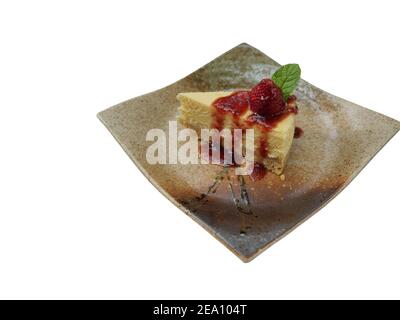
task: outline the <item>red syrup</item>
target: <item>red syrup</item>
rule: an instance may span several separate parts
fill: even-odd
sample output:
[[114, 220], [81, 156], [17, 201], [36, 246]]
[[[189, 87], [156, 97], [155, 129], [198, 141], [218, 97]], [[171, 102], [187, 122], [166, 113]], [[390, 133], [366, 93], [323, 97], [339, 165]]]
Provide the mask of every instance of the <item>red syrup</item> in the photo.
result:
[[304, 132], [301, 128], [297, 127], [295, 127], [294, 136], [295, 139], [300, 138], [304, 133]]
[[[252, 114], [245, 120], [240, 121], [240, 117], [248, 111], [250, 107], [250, 102], [249, 91], [237, 91], [228, 96], [219, 98], [214, 101], [213, 104], [215, 111], [213, 127], [216, 129], [220, 130], [224, 129], [224, 119], [227, 114], [231, 114], [233, 117], [233, 121], [234, 127], [243, 129], [250, 128], [257, 123], [266, 133], [276, 126], [281, 121], [287, 117], [290, 113], [297, 114], [298, 112], [295, 96], [289, 96], [286, 107], [281, 113], [270, 116], [264, 116], [254, 113]], [[265, 177], [267, 171], [263, 163], [257, 162], [254, 165], [253, 172], [249, 175], [253, 181], [258, 181]], [[234, 161], [234, 151], [229, 154], [230, 159], [224, 159], [224, 149], [222, 144], [220, 148], [220, 157], [219, 164], [232, 167], [239, 166]], [[259, 149], [261, 158], [264, 159], [268, 156], [268, 147], [267, 138], [260, 139]], [[212, 151], [216, 150], [210, 142], [208, 155], [210, 163], [212, 158]]]
[[260, 163], [256, 162], [255, 164], [254, 162], [254, 167], [252, 173], [250, 174], [250, 178], [254, 181], [256, 181], [260, 180], [264, 178], [267, 172], [267, 171], [264, 165]]
[[268, 144], [265, 138], [261, 138], [260, 141], [259, 149], [260, 151], [260, 155], [262, 159], [265, 159], [268, 155]]
[[285, 119], [290, 113], [295, 113], [290, 109], [286, 109], [286, 110], [279, 114], [271, 118], [267, 118], [257, 114], [253, 114], [249, 116], [246, 120], [247, 123], [251, 126], [255, 124], [259, 124], [265, 131], [269, 131], [275, 127], [276, 127], [278, 123]]
[[239, 127], [240, 116], [248, 110], [249, 106], [249, 91], [238, 91], [228, 96], [219, 98], [213, 102], [216, 112], [215, 111], [214, 128], [222, 131], [226, 113], [227, 114], [232, 114], [234, 124]]

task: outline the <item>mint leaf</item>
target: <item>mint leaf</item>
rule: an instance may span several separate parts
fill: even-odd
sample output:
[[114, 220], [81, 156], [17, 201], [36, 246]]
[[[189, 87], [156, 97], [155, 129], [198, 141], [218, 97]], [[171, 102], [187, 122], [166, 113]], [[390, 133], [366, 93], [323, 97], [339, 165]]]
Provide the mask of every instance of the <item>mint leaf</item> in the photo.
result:
[[272, 79], [275, 84], [281, 89], [283, 96], [285, 100], [293, 93], [297, 86], [301, 74], [301, 70], [298, 64], [288, 64], [281, 67], [272, 75]]

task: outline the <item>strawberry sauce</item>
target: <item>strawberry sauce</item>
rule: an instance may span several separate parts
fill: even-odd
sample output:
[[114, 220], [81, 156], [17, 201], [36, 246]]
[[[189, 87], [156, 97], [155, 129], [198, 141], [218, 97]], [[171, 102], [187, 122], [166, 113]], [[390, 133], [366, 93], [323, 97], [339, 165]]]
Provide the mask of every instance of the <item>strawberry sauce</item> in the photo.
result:
[[303, 135], [304, 131], [300, 128], [299, 127], [295, 127], [294, 137], [295, 139], [299, 138]]
[[239, 123], [240, 117], [243, 114], [248, 110], [249, 106], [249, 91], [238, 91], [228, 96], [219, 98], [213, 102], [213, 106], [214, 106], [216, 110], [214, 122], [214, 128], [221, 130], [223, 129], [225, 115], [229, 113], [233, 115], [233, 121], [236, 127], [239, 127]]
[[264, 165], [260, 163], [256, 162], [255, 164], [254, 162], [254, 167], [252, 173], [250, 174], [250, 178], [254, 181], [256, 181], [260, 180], [264, 178], [267, 172], [267, 171]]
[[[262, 115], [253, 111], [246, 119], [243, 119], [243, 115], [251, 109], [250, 91], [237, 91], [228, 96], [219, 98], [212, 103], [215, 109], [213, 128], [220, 130], [224, 129], [224, 121], [227, 114], [231, 114], [233, 121], [233, 127], [245, 129], [251, 128], [255, 125], [259, 125], [258, 127], [265, 131], [266, 134], [280, 122], [292, 113], [297, 114], [298, 110], [296, 104], [296, 96], [290, 96], [287, 101], [285, 108], [278, 112], [274, 109], [274, 114], [263, 113]], [[250, 176], [253, 181], [261, 180], [266, 174], [266, 168], [262, 162], [255, 162], [253, 171]], [[261, 159], [267, 158], [268, 154], [268, 146], [267, 137], [265, 136], [264, 138], [260, 139], [258, 148]], [[226, 164], [224, 157], [223, 147], [221, 147], [220, 154], [221, 164]], [[296, 138], [302, 136], [302, 130], [296, 127], [295, 136]], [[210, 156], [213, 148], [210, 143]]]

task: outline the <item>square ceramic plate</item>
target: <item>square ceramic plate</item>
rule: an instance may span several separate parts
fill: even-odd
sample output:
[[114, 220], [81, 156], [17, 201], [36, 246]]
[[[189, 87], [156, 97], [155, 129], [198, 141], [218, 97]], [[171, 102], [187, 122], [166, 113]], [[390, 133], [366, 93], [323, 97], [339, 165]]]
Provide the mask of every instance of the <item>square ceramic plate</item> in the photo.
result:
[[239, 179], [231, 171], [215, 165], [149, 165], [145, 157], [147, 147], [153, 142], [146, 142], [146, 133], [153, 128], [159, 128], [168, 132], [169, 121], [176, 119], [178, 104], [175, 96], [180, 92], [230, 90], [240, 88], [250, 88], [263, 78], [270, 77], [279, 65], [260, 51], [246, 44], [241, 44], [178, 82], [159, 90], [124, 102], [99, 113], [99, 118], [142, 172], [156, 188], [184, 212], [244, 261], [248, 262], [322, 208], [346, 186], [372, 158], [399, 130], [400, 122], [327, 93], [302, 80], [296, 92], [300, 111], [295, 122], [304, 130], [304, 135], [294, 141], [286, 167], [284, 181], [269, 172], [263, 180], [253, 182], [247, 177]]

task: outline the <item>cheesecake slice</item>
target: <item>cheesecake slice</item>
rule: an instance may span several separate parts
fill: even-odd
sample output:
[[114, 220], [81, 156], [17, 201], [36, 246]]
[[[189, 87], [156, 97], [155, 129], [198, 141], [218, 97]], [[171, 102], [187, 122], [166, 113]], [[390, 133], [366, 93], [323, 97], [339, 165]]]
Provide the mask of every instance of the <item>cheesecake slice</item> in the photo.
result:
[[254, 153], [255, 168], [259, 172], [254, 175], [254, 170], [250, 175], [257, 180], [264, 175], [266, 169], [278, 175], [282, 174], [289, 155], [295, 132], [302, 130], [295, 130], [295, 116], [297, 112], [296, 98], [293, 94], [300, 78], [301, 68], [296, 64], [289, 64], [281, 67], [273, 74], [271, 79], [264, 79], [252, 88], [247, 90], [207, 92], [185, 92], [177, 94], [177, 100], [180, 102], [178, 120], [183, 126], [194, 129], [201, 138], [201, 129], [233, 130], [234, 129], [254, 129], [254, 143], [253, 150], [245, 150]]
[[[238, 111], [233, 108], [219, 107], [224, 104], [221, 98], [226, 98], [224, 102], [241, 93], [245, 100], [247, 91], [233, 92], [218, 91], [220, 92], [187, 92], [178, 94], [177, 98], [180, 103], [178, 121], [185, 127], [192, 128], [200, 135], [201, 129], [233, 129], [237, 128], [246, 129], [254, 128], [254, 158], [256, 163], [264, 165], [267, 169], [278, 175], [282, 174], [285, 165], [287, 160], [292, 143], [295, 129], [295, 115], [294, 108], [289, 109], [277, 116], [269, 119], [264, 118], [253, 112], [249, 107], [246, 100]], [[242, 98], [238, 98], [236, 104]]]

